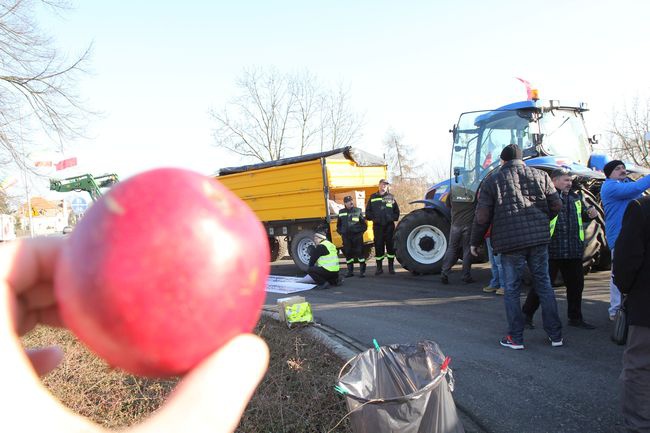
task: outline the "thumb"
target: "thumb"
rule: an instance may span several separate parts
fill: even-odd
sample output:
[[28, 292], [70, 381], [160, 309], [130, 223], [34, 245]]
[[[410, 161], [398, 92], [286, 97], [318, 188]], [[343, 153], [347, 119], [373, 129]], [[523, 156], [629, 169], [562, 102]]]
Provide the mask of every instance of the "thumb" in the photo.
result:
[[208, 432], [212, 433], [233, 432], [238, 425], [242, 414], [266, 370], [268, 363], [268, 348], [262, 339], [252, 335], [240, 335], [232, 340], [186, 375], [159, 412], [134, 431], [141, 433], [150, 432], [191, 432], [195, 433]]

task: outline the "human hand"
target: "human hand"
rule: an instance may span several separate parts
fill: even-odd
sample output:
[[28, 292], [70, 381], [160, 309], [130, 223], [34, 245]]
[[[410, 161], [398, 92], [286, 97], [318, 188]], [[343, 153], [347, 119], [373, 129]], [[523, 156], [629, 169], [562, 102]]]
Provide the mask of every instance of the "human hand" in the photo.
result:
[[[4, 414], [0, 426], [0, 432], [11, 428], [23, 431], [76, 432], [104, 432], [104, 429], [65, 407], [44, 388], [38, 375], [47, 373], [61, 361], [63, 354], [60, 348], [49, 348], [24, 351], [19, 337], [39, 325], [62, 326], [53, 290], [53, 274], [57, 258], [66, 238], [43, 238], [6, 244], [0, 246], [0, 359], [0, 366], [6, 378], [0, 390], [0, 403]], [[268, 361], [268, 350], [263, 340], [251, 335], [240, 335], [210, 356], [185, 376], [163, 406], [151, 417], [142, 423], [124, 431], [141, 433], [181, 431], [202, 432], [231, 432], [236, 428], [242, 413], [266, 369]]]
[[470, 246], [470, 250], [471, 254], [475, 257], [478, 257], [479, 253], [478, 251], [478, 247], [476, 246]]

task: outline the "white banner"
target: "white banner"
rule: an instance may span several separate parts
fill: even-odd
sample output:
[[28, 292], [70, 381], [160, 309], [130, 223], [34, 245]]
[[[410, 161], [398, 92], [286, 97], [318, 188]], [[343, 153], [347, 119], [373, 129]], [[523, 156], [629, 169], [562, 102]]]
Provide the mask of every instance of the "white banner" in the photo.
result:
[[280, 276], [270, 275], [267, 280], [266, 292], [285, 294], [293, 293], [312, 289], [316, 285], [312, 282], [307, 282], [312, 279], [308, 277], [303, 278], [299, 277]]

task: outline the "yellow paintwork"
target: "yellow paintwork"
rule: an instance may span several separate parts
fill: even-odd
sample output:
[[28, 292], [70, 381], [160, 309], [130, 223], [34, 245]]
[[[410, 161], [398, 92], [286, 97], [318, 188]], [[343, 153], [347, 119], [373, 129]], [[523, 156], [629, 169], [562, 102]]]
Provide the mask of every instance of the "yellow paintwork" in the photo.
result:
[[[341, 153], [327, 158], [278, 166], [219, 176], [219, 180], [247, 203], [262, 222], [299, 220], [300, 219], [327, 219], [328, 215], [327, 198], [325, 194], [326, 188], [331, 196], [339, 192], [354, 190], [364, 190], [367, 198], [376, 191], [379, 179], [386, 178], [386, 166], [359, 167], [354, 162], [344, 158]], [[342, 244], [341, 238], [336, 232], [336, 218], [332, 218], [330, 224], [333, 243], [339, 248]], [[364, 235], [364, 240], [372, 243], [372, 230], [369, 222], [369, 229]], [[327, 182], [326, 186], [323, 178], [323, 160], [325, 164]]]

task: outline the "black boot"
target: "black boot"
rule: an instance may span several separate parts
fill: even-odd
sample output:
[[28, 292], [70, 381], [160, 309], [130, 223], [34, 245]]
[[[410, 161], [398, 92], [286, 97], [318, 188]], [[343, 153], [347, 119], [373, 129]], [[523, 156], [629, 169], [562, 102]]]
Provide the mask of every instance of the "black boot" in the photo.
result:
[[354, 264], [352, 263], [348, 263], [347, 267], [348, 269], [347, 273], [345, 275], [346, 278], [349, 278], [354, 276], [353, 270], [354, 268]]
[[395, 274], [394, 265], [394, 259], [389, 258], [388, 261], [388, 268], [389, 274], [393, 275]]
[[366, 265], [365, 261], [360, 263], [360, 269], [359, 278], [363, 278], [365, 277]]
[[376, 268], [375, 275], [379, 275], [383, 274], [382, 264], [382, 260], [377, 260], [376, 263]]

